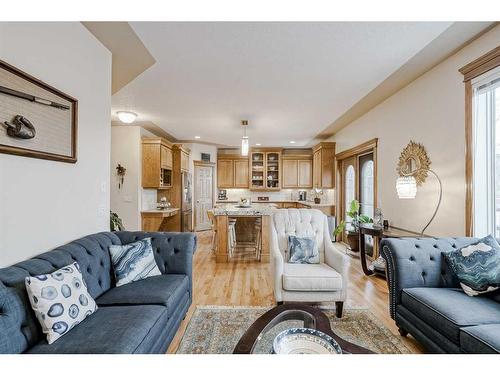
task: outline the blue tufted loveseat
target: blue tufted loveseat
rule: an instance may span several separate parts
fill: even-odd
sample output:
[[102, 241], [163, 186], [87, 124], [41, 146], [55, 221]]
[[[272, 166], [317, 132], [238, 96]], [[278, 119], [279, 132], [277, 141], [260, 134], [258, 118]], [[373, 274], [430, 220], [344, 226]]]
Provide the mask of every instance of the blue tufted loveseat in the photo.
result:
[[423, 345], [429, 352], [438, 353], [500, 353], [500, 291], [481, 296], [470, 297], [463, 292], [456, 277], [443, 258], [442, 253], [458, 249], [477, 241], [476, 238], [459, 237], [461, 238], [418, 238], [384, 239], [381, 243], [382, 255], [387, 264], [387, 273], [390, 296], [390, 313], [403, 336], [409, 333]]
[[[0, 270], [0, 353], [51, 353], [55, 354], [68, 353], [165, 353], [192, 301], [192, 257], [196, 247], [196, 236], [191, 233], [135, 232], [104, 232], [87, 236], [30, 259]], [[48, 344], [28, 301], [24, 283], [25, 276], [49, 273], [75, 261], [79, 263], [90, 294], [96, 301], [99, 307], [96, 312], [51, 345]], [[113, 244], [126, 244], [151, 236], [155, 259], [162, 275], [153, 277], [115, 288], [108, 247]]]

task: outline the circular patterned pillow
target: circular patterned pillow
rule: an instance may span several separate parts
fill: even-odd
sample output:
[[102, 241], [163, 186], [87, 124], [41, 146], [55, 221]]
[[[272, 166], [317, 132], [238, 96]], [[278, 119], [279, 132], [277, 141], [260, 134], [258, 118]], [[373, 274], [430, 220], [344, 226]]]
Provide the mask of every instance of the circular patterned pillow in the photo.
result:
[[48, 343], [51, 344], [97, 310], [97, 305], [88, 292], [83, 279], [83, 276], [77, 263], [75, 262], [56, 271], [50, 274], [26, 277], [25, 282], [29, 300], [43, 331], [47, 336]]

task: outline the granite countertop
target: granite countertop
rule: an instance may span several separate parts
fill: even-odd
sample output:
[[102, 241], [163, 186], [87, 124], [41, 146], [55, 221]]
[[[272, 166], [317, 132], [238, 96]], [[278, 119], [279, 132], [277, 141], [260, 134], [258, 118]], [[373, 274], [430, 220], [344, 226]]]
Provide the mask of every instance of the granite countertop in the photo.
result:
[[163, 217], [167, 217], [175, 215], [181, 209], [177, 208], [167, 208], [163, 209], [158, 209], [142, 210], [141, 213], [146, 214], [153, 214], [162, 215]]
[[[312, 207], [330, 207], [335, 205], [334, 203], [330, 202], [322, 202], [318, 204], [315, 203], [311, 201], [288, 200], [278, 200], [274, 199], [276, 200], [262, 201], [253, 201], [252, 204], [256, 204], [277, 203], [298, 203], [306, 205]], [[239, 202], [235, 200], [234, 200], [217, 200], [216, 203], [219, 204], [235, 204]]]
[[222, 216], [226, 215], [231, 216], [267, 216], [271, 215], [276, 208], [271, 207], [263, 205], [258, 205], [252, 204], [252, 206], [247, 208], [239, 207], [237, 205], [230, 203], [224, 204], [224, 206], [216, 207], [213, 210], [215, 216]]

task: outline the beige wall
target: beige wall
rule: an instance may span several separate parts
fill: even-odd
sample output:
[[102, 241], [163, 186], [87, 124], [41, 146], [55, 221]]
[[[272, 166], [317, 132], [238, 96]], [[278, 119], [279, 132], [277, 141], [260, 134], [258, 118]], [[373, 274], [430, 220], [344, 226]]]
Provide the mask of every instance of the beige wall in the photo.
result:
[[[140, 214], [141, 200], [140, 196], [141, 182], [141, 128], [137, 126], [111, 126], [111, 180], [110, 192], [111, 198], [110, 202], [111, 210], [118, 214], [127, 230], [140, 230]], [[123, 187], [119, 188], [119, 178], [115, 167], [119, 164], [126, 168]]]
[[85, 235], [109, 229], [109, 206], [111, 81], [111, 54], [78, 22], [64, 23], [0, 23], [0, 58], [11, 64], [78, 99], [78, 162], [73, 164], [0, 154], [0, 268], [28, 258]]
[[457, 236], [465, 234], [465, 168], [464, 93], [463, 78], [458, 69], [485, 53], [498, 46], [500, 39], [500, 25], [492, 30], [434, 68], [354, 122], [329, 139], [337, 142], [337, 152], [345, 150], [375, 137], [379, 138], [378, 159], [378, 204], [382, 209], [385, 218], [395, 225], [419, 232], [430, 218], [438, 198], [438, 185], [434, 176], [429, 176], [425, 184], [419, 189], [415, 200], [399, 200], [395, 191], [396, 166], [400, 152], [410, 140], [421, 142], [426, 148], [432, 162], [431, 168], [441, 177], [443, 184], [443, 199], [441, 207], [434, 221], [428, 229], [426, 233], [439, 236]]

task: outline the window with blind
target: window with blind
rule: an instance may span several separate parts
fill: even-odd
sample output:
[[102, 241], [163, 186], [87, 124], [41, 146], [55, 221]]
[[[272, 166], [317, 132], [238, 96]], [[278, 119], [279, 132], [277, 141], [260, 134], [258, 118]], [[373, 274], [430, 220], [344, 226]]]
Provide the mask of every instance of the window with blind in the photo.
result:
[[490, 233], [500, 238], [500, 67], [472, 80], [473, 99], [472, 128], [473, 174], [472, 192], [473, 196], [474, 236], [484, 236]]

